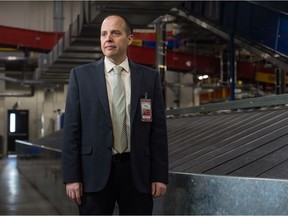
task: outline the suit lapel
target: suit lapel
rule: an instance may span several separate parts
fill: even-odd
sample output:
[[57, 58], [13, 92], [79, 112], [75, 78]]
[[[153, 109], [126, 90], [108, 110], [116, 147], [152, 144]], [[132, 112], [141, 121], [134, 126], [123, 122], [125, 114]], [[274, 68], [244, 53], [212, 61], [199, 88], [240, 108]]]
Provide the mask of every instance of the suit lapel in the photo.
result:
[[[95, 72], [92, 73], [99, 98], [104, 109], [111, 122], [111, 119], [109, 105], [107, 91], [105, 75], [104, 68], [104, 59], [102, 59], [95, 63]], [[140, 102], [139, 100], [141, 92], [140, 93], [141, 85], [141, 81], [142, 73], [139, 69], [134, 63], [130, 62], [129, 63], [129, 64], [131, 72], [131, 102], [130, 117], [130, 121], [131, 125], [132, 125], [135, 115], [137, 107]]]
[[109, 106], [107, 91], [105, 75], [104, 66], [104, 60], [102, 59], [95, 63], [95, 71], [92, 72], [95, 84], [97, 91], [98, 96], [105, 111], [109, 119], [111, 120]]
[[132, 125], [137, 107], [140, 102], [139, 100], [140, 96], [141, 82], [142, 73], [139, 69], [134, 63], [130, 62], [129, 61], [131, 73], [131, 104], [130, 117], [130, 121], [131, 125]]

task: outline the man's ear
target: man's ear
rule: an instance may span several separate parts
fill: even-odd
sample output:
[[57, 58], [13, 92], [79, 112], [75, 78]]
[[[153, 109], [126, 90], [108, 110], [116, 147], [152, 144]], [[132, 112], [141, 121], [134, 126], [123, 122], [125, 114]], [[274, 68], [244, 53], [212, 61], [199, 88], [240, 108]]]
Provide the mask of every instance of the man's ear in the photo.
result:
[[131, 45], [134, 38], [132, 34], [128, 36], [128, 46]]

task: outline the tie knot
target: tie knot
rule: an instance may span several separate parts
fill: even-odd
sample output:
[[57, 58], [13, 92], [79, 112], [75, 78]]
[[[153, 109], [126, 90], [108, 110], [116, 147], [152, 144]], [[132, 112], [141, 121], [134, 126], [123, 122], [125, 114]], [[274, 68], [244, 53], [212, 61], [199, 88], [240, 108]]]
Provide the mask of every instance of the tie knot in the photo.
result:
[[113, 69], [116, 75], [117, 74], [121, 74], [121, 73], [123, 69], [123, 67], [119, 65], [118, 65], [113, 68]]

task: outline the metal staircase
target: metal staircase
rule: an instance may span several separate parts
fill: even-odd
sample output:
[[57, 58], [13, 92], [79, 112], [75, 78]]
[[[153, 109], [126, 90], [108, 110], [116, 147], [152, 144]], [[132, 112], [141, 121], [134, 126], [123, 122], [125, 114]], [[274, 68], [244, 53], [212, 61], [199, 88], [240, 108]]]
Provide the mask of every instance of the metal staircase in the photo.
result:
[[[117, 14], [125, 16], [131, 23], [134, 28], [155, 28], [150, 24], [158, 18], [167, 14], [171, 15], [175, 17], [175, 23], [180, 24], [183, 28], [177, 29], [179, 38], [187, 38], [192, 37], [195, 41], [199, 41], [202, 46], [206, 44], [210, 50], [217, 48], [221, 49], [228, 44], [232, 32], [235, 36], [234, 41], [236, 46], [244, 48], [257, 55], [263, 60], [271, 63], [284, 70], [288, 69], [288, 50], [286, 44], [288, 44], [287, 34], [284, 27], [287, 23], [287, 14], [268, 9], [248, 1], [234, 2], [214, 2], [210, 1], [194, 2], [195, 1], [181, 2], [164, 1], [158, 2], [142, 2], [138, 1], [134, 2], [100, 1], [85, 1], [83, 4], [83, 11], [76, 20], [49, 54], [44, 54], [40, 56], [38, 63], [38, 67], [35, 73], [35, 79], [58, 83], [67, 83], [71, 69], [76, 66], [94, 61], [102, 57], [102, 53], [100, 47], [99, 35], [100, 27], [103, 18], [110, 14]], [[267, 25], [260, 23], [263, 18], [267, 23]], [[258, 25], [262, 26], [262, 28], [254, 28]], [[242, 11], [246, 8], [247, 15]], [[273, 21], [269, 21], [270, 15]]]
[[83, 14], [80, 14], [75, 22], [71, 24], [69, 30], [65, 32], [64, 36], [56, 45], [50, 53], [41, 55], [38, 62], [38, 68], [35, 73], [36, 79], [44, 80], [48, 82], [67, 83], [71, 69], [77, 66], [94, 61], [102, 57], [102, 52], [101, 52], [99, 36], [101, 23], [104, 18], [105, 17], [110, 14], [117, 14], [125, 16], [130, 21], [133, 28], [152, 28], [148, 26], [158, 17], [169, 13], [170, 9], [174, 7], [179, 6], [181, 2], [122, 2], [99, 1], [87, 2], [89, 1], [83, 3]]

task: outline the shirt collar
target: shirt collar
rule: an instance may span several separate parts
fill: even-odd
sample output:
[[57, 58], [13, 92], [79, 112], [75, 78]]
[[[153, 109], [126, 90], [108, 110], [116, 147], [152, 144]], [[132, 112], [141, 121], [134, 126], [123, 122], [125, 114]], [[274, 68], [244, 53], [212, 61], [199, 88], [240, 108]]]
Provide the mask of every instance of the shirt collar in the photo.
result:
[[[116, 66], [115, 64], [111, 62], [108, 58], [105, 57], [104, 60], [105, 67], [106, 73], [110, 72], [112, 70], [114, 66]], [[130, 72], [129, 68], [129, 64], [127, 56], [124, 61], [120, 64], [119, 65], [123, 67], [124, 71], [126, 71], [128, 73]]]

